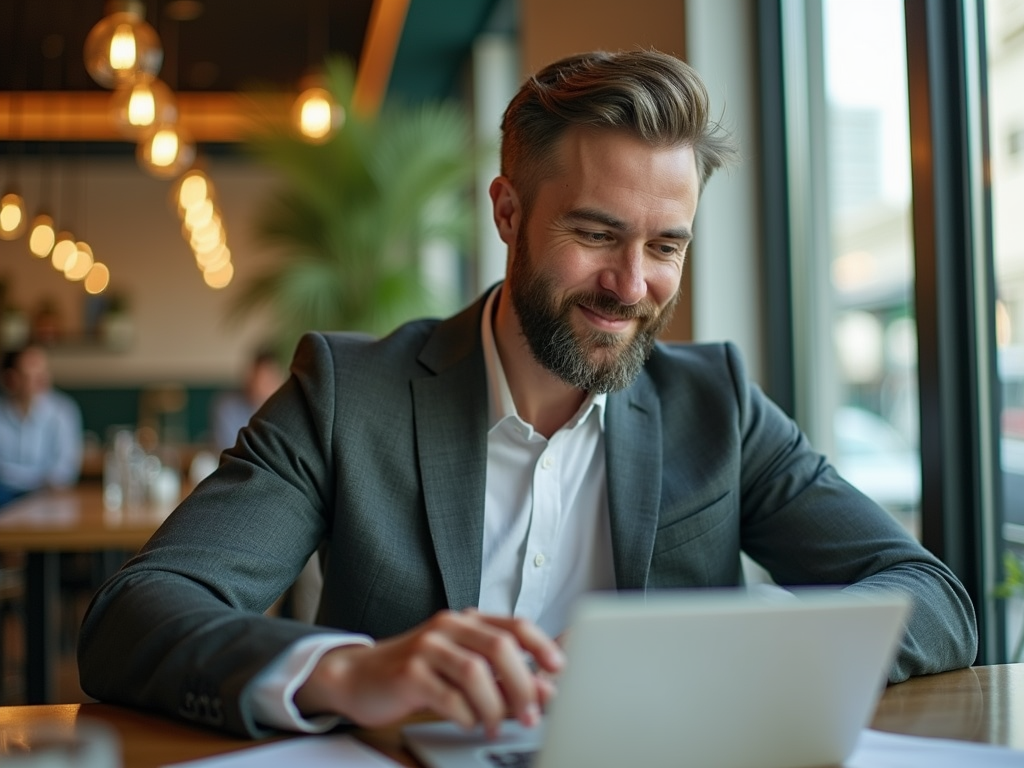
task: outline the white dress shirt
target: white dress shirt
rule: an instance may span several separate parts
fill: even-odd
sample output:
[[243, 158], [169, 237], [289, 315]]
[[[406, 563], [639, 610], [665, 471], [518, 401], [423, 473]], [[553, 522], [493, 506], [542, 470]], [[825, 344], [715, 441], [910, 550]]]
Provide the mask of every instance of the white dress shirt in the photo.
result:
[[[553, 637], [563, 632], [574, 600], [585, 591], [611, 588], [615, 586], [606, 484], [604, 425], [605, 394], [590, 394], [570, 421], [547, 439], [518, 416], [493, 336], [492, 316], [499, 290], [490, 294], [484, 308], [481, 330], [489, 392], [489, 407], [483, 543], [479, 608], [482, 612], [527, 617]], [[333, 728], [339, 718], [303, 719], [293, 701], [294, 694], [312, 671], [320, 657], [330, 649], [349, 644], [370, 644], [369, 637], [340, 632], [307, 637], [289, 649], [254, 681], [253, 711], [257, 722], [277, 728], [315, 732]]]

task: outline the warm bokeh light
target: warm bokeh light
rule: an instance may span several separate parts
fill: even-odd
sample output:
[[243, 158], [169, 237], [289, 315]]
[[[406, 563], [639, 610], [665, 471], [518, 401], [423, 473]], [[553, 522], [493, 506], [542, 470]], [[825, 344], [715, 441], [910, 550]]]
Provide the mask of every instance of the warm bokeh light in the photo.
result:
[[179, 208], [186, 211], [205, 202], [209, 197], [209, 186], [205, 175], [199, 171], [191, 171], [182, 178], [178, 188], [177, 200]]
[[231, 253], [228, 247], [225, 245], [211, 252], [200, 254], [196, 253], [196, 261], [201, 271], [205, 271], [217, 272], [230, 262], [231, 258]]
[[110, 41], [108, 57], [111, 67], [115, 70], [133, 70], [137, 62], [135, 36], [129, 23], [120, 23], [116, 27]]
[[77, 245], [76, 258], [68, 263], [65, 268], [64, 273], [65, 277], [70, 280], [75, 281], [83, 280], [88, 274], [95, 262], [91, 247], [86, 242], [79, 242]]
[[220, 219], [215, 218], [202, 227], [193, 230], [189, 239], [190, 246], [194, 252], [201, 252], [210, 251], [222, 244], [226, 242], [226, 235], [220, 223]]
[[311, 87], [302, 92], [296, 101], [294, 108], [294, 118], [296, 127], [300, 134], [308, 140], [314, 142], [324, 141], [344, 123], [344, 110], [333, 99], [331, 95], [326, 89], [319, 87]]
[[77, 257], [77, 246], [71, 233], [65, 231], [57, 235], [57, 239], [52, 251], [51, 258], [53, 267], [60, 272], [64, 272], [69, 262], [73, 259]]
[[211, 267], [211, 265], [217, 264], [224, 258], [230, 259], [230, 251], [228, 247], [225, 243], [219, 243], [213, 248], [206, 250], [198, 250], [194, 251], [195, 259], [198, 267], [204, 271]]
[[86, 292], [94, 295], [103, 292], [109, 284], [110, 275], [109, 270], [102, 262], [95, 262], [85, 278], [84, 285]]
[[153, 165], [160, 167], [167, 167], [173, 164], [178, 156], [179, 148], [179, 140], [177, 132], [171, 129], [163, 129], [156, 132], [151, 141], [151, 154], [150, 159]]
[[169, 87], [156, 77], [142, 76], [133, 82], [124, 84], [116, 90], [111, 98], [111, 107], [114, 121], [121, 133], [127, 137], [137, 139], [157, 125], [176, 123], [178, 114], [176, 100]]
[[164, 126], [139, 143], [136, 155], [141, 166], [151, 174], [160, 178], [174, 178], [190, 166], [195, 158], [195, 146], [177, 126]]
[[210, 287], [216, 289], [221, 289], [227, 286], [232, 281], [234, 270], [233, 265], [229, 262], [220, 269], [215, 271], [209, 270], [203, 272], [203, 278], [205, 283]]
[[206, 198], [200, 202], [191, 206], [186, 209], [183, 219], [185, 226], [193, 231], [201, 229], [207, 225], [213, 220], [214, 212], [214, 205], [212, 200]]
[[56, 240], [53, 218], [45, 214], [39, 214], [34, 218], [29, 240], [29, 249], [37, 258], [45, 258], [50, 255]]
[[130, 0], [121, 0], [116, 10], [96, 23], [90, 31], [84, 43], [84, 61], [88, 72], [99, 85], [110, 89], [132, 81], [144, 74], [155, 75], [159, 72], [163, 59], [163, 52], [157, 32], [144, 20], [145, 4]]
[[11, 240], [21, 236], [26, 226], [26, 218], [23, 198], [16, 193], [12, 192], [0, 197], [0, 239]]

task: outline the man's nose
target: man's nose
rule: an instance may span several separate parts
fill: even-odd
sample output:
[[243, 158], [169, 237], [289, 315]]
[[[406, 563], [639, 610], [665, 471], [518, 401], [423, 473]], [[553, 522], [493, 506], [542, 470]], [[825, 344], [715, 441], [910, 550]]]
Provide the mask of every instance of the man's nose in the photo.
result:
[[617, 254], [613, 262], [608, 264], [601, 274], [599, 283], [602, 288], [614, 294], [623, 305], [631, 305], [641, 301], [647, 294], [647, 285], [644, 269], [643, 247], [630, 245], [622, 248]]

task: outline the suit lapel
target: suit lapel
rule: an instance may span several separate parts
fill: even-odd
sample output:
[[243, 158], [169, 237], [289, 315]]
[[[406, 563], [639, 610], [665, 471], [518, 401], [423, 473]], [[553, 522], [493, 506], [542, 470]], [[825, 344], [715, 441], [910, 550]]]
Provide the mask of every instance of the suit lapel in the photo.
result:
[[608, 396], [605, 431], [608, 496], [616, 583], [618, 589], [642, 589], [646, 586], [657, 526], [662, 473], [662, 445], [660, 404], [652, 383], [644, 372], [628, 390]]
[[449, 607], [455, 610], [478, 605], [481, 570], [486, 468], [487, 395], [486, 376], [479, 334], [482, 300], [460, 314], [437, 325], [420, 356], [419, 361], [436, 375], [412, 380], [412, 390], [417, 450], [428, 523]]

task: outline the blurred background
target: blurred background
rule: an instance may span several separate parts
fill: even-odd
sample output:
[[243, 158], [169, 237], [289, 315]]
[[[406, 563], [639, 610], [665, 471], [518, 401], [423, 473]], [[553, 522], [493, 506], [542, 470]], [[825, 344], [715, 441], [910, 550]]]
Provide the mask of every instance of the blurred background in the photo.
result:
[[[734, 340], [759, 383], [788, 411], [849, 480], [877, 500], [958, 573], [978, 605], [986, 664], [1017, 657], [1022, 629], [1024, 514], [1024, 118], [1024, 0], [343, 0], [217, 2], [213, 0], [0, 0], [0, 341], [6, 349], [34, 339], [48, 349], [55, 385], [81, 405], [86, 444], [81, 483], [102, 481], [104, 455], [117, 428], [144, 429], [152, 447], [170, 448], [182, 477], [211, 440], [210, 409], [219, 396], [238, 387], [255, 349], [270, 347], [284, 365], [299, 333], [310, 328], [384, 332], [405, 318], [453, 312], [504, 274], [504, 251], [492, 230], [485, 189], [497, 171], [496, 144], [502, 110], [524, 77], [551, 60], [580, 50], [648, 46], [677, 54], [695, 66], [708, 82], [716, 114], [740, 139], [744, 163], [712, 180], [701, 201], [679, 310], [669, 339]], [[123, 72], [110, 62], [127, 28], [132, 34], [134, 64]]]

